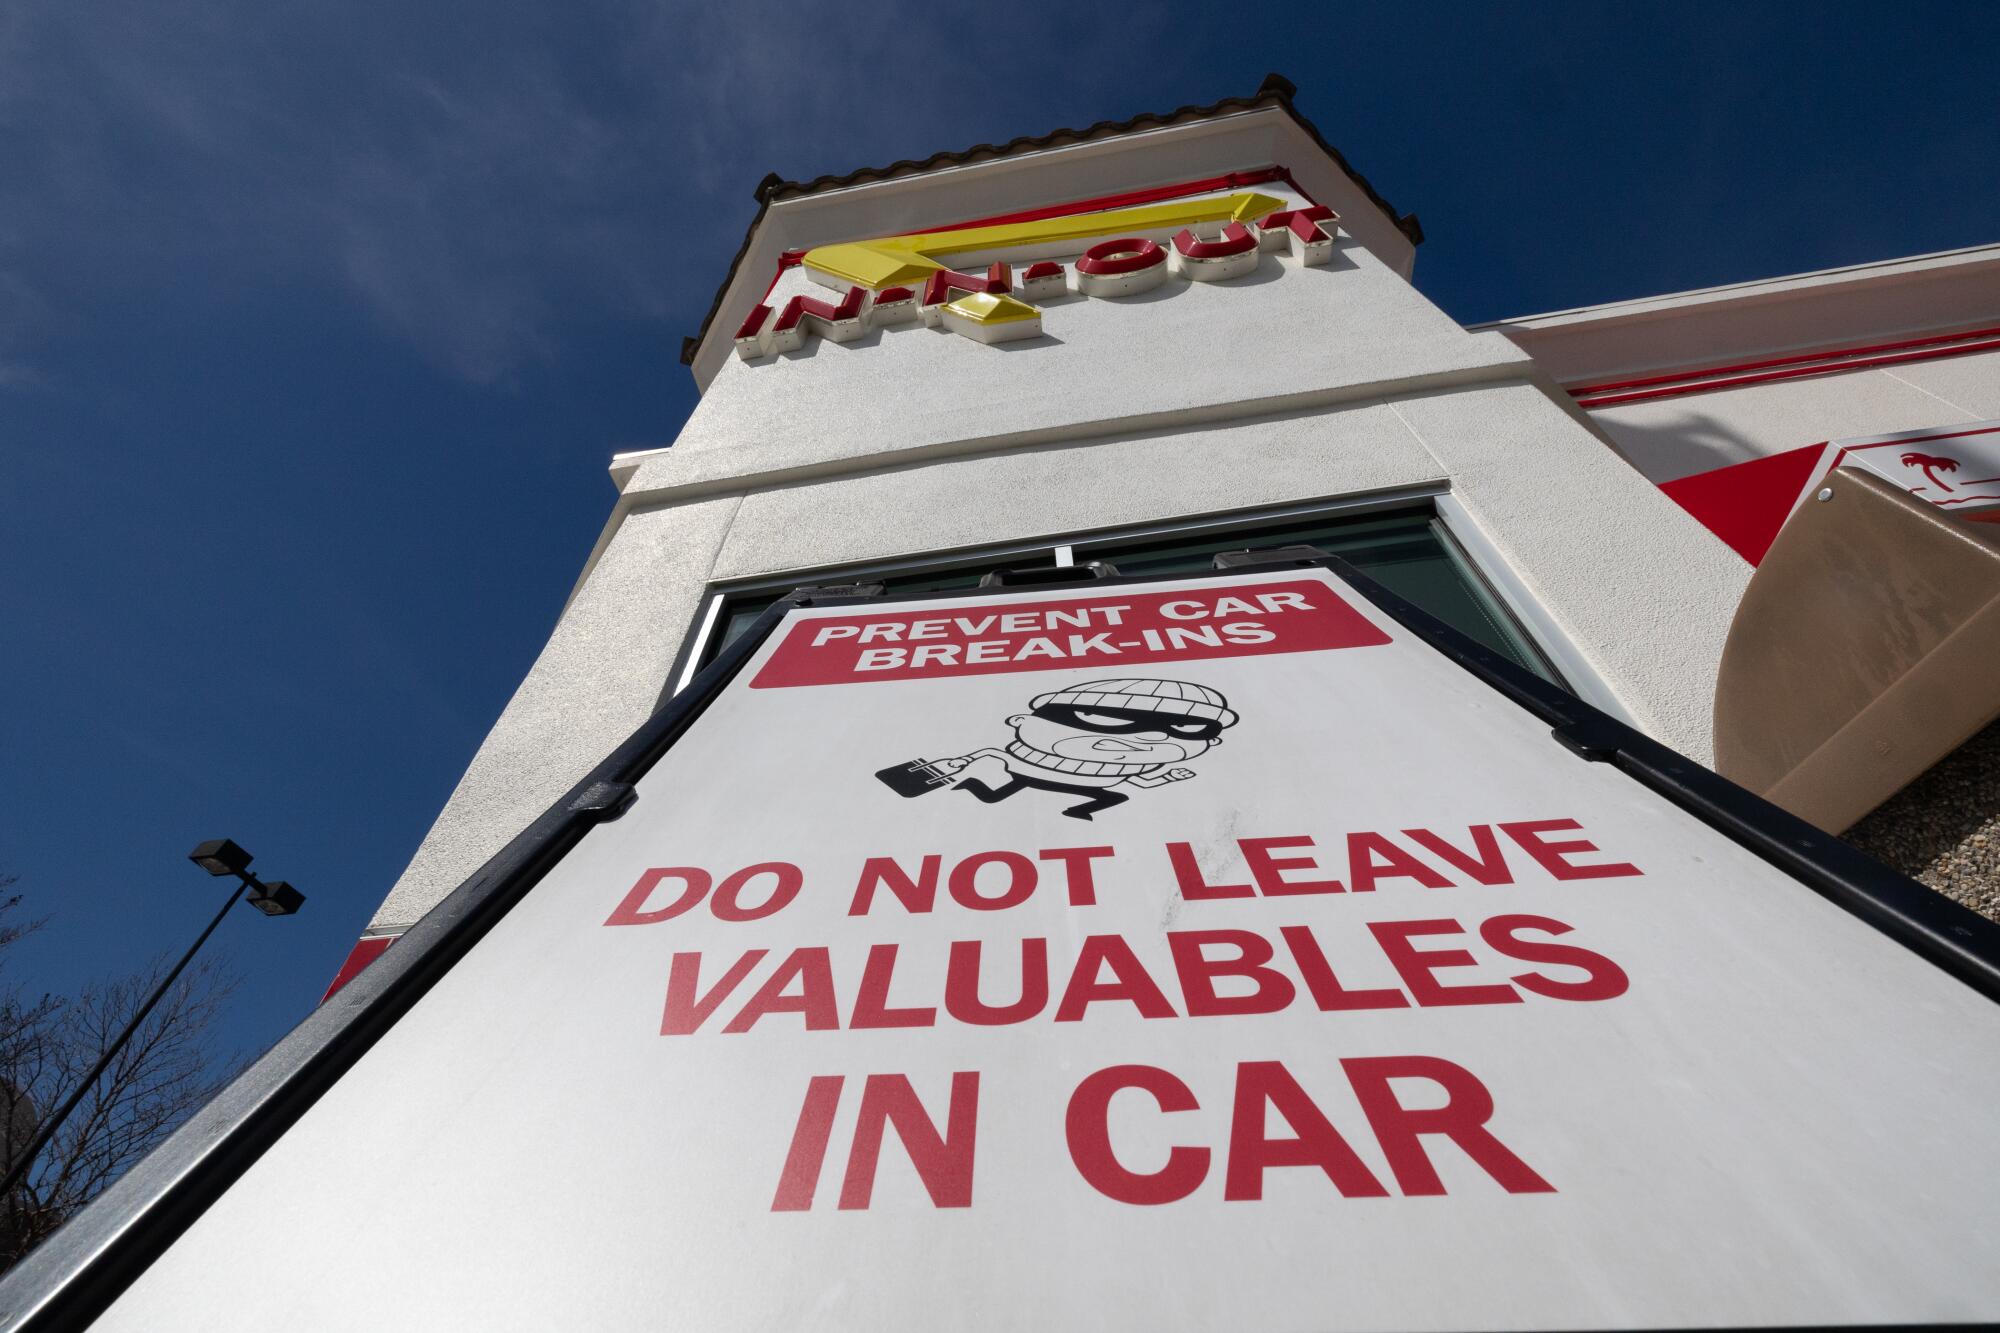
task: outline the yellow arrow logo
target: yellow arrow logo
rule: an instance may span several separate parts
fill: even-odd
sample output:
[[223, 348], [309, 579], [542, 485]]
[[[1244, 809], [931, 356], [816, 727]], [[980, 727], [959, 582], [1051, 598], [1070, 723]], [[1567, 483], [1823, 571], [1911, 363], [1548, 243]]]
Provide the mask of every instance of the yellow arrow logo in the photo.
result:
[[974, 252], [1116, 235], [1178, 229], [1200, 223], [1253, 221], [1287, 206], [1282, 200], [1254, 192], [1241, 192], [1223, 196], [1021, 222], [906, 235], [870, 241], [821, 246], [806, 252], [804, 265], [837, 280], [874, 289], [921, 283], [930, 273], [946, 267], [945, 258]]

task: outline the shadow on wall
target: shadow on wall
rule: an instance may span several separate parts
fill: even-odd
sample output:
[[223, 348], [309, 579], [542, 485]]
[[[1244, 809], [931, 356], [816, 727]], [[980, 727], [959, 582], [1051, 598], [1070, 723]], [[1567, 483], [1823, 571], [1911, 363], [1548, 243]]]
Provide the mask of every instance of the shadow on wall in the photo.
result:
[[[1664, 423], [1644, 425], [1613, 420], [1598, 414], [1591, 419], [1613, 442], [1623, 456], [1655, 485], [1760, 457], [1775, 452], [1728, 427], [1716, 417], [1698, 411], [1679, 411]], [[1787, 443], [1788, 448], [1815, 442], [1802, 439]]]

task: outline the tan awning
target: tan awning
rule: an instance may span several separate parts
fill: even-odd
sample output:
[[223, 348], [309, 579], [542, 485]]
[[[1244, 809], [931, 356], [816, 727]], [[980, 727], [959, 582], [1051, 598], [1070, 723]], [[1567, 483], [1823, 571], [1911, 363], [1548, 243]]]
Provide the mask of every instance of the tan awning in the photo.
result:
[[1959, 521], [1866, 472], [1841, 467], [1790, 517], [1752, 579], [1734, 618], [1720, 665], [1714, 715], [1717, 771], [1826, 831], [1841, 832], [2000, 715], [2000, 525]]

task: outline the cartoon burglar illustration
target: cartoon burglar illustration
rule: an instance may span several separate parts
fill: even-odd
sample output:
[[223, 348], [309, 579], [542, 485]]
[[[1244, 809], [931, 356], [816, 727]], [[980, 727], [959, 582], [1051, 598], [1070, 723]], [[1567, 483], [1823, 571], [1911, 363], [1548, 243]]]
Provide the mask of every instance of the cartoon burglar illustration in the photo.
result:
[[952, 785], [987, 803], [1001, 801], [1031, 787], [1086, 798], [1061, 813], [1085, 820], [1130, 798], [1123, 786], [1150, 788], [1195, 777], [1193, 770], [1170, 766], [1196, 758], [1221, 741], [1221, 732], [1239, 721], [1221, 692], [1190, 682], [1150, 679], [1098, 680], [1040, 695], [1031, 701], [1029, 712], [1007, 718], [1016, 735], [1003, 749], [985, 748], [960, 757], [932, 761], [918, 760], [879, 771], [877, 777], [904, 797], [911, 797]]

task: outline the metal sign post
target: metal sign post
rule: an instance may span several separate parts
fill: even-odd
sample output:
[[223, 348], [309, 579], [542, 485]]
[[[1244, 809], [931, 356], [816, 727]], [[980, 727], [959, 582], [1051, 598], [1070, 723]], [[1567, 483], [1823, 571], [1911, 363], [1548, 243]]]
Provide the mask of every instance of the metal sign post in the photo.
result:
[[[1332, 560], [1291, 560], [1185, 578], [782, 605], [576, 790], [0, 1288], [5, 1328], [540, 1327], [1655, 1327], [1978, 1320], [2000, 1316], [1991, 1108], [2000, 1102], [2000, 956], [1994, 928], [1475, 647]], [[245, 1263], [244, 1249], [276, 1236], [285, 1264]]]

